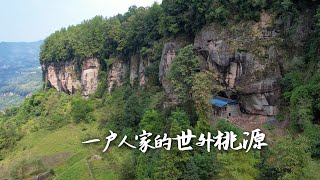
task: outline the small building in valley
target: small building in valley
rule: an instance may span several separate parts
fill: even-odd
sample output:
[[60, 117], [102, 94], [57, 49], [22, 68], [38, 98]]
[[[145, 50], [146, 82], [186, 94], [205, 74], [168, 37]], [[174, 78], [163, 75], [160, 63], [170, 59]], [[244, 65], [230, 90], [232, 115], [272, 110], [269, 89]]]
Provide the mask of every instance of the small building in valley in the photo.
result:
[[220, 96], [216, 96], [216, 97], [210, 99], [209, 102], [212, 104], [213, 108], [213, 115], [215, 118], [218, 117], [228, 118], [232, 117], [237, 116], [240, 114], [240, 110], [238, 102], [236, 100], [228, 99], [230, 98], [225, 98]]

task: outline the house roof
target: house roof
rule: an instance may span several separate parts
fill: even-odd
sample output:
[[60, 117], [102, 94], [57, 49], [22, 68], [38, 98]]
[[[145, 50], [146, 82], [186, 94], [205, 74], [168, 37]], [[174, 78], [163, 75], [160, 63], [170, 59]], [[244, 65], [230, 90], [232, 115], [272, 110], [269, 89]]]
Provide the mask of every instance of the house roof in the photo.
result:
[[235, 100], [230, 99], [219, 96], [217, 96], [215, 97], [210, 99], [209, 102], [213, 105], [217, 107], [221, 107], [229, 105], [233, 105], [238, 104]]

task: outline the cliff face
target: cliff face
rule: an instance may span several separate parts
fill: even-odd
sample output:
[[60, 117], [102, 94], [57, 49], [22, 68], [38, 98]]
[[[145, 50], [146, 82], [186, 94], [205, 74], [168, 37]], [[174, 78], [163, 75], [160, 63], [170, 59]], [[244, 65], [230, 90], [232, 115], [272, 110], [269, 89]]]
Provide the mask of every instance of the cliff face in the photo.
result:
[[175, 101], [176, 97], [169, 83], [166, 78], [165, 78], [169, 71], [171, 67], [171, 65], [173, 61], [176, 56], [176, 52], [178, 48], [176, 42], [169, 42], [165, 44], [162, 53], [162, 55], [159, 67], [159, 80], [163, 87], [166, 93], [171, 101]]
[[81, 80], [81, 86], [82, 94], [85, 96], [87, 96], [94, 93], [98, 86], [98, 75], [100, 67], [99, 61], [96, 59], [88, 59], [83, 62], [83, 63], [81, 71], [81, 77], [80, 82]]
[[114, 87], [119, 87], [123, 85], [126, 75], [128, 75], [130, 83], [130, 85], [135, 86], [133, 85], [138, 85], [141, 87], [146, 86], [148, 79], [145, 74], [146, 74], [146, 68], [152, 64], [146, 59], [142, 58], [139, 54], [132, 55], [129, 62], [125, 62], [119, 59], [116, 60], [113, 64], [109, 66], [108, 77], [107, 76], [108, 91], [110, 94]]
[[151, 65], [150, 61], [147, 59], [145, 59], [141, 58], [139, 65], [138, 76], [139, 82], [139, 86], [145, 86], [147, 84], [148, 80], [147, 76], [146, 75], [146, 68]]
[[[228, 97], [235, 96], [239, 98], [241, 104], [242, 110], [249, 114], [270, 115], [276, 115], [278, 112], [278, 101], [280, 94], [280, 89], [279, 80], [281, 77], [280, 69], [283, 57], [282, 56], [283, 51], [279, 46], [279, 39], [277, 36], [277, 29], [271, 26], [271, 17], [266, 14], [262, 14], [260, 22], [256, 23], [254, 22], [242, 24], [238, 24], [233, 27], [223, 27], [216, 24], [212, 24], [205, 27], [197, 34], [194, 40], [194, 47], [201, 61], [201, 70], [209, 70], [217, 74], [222, 85], [225, 86], [225, 92]], [[164, 45], [159, 71], [159, 79], [169, 98], [174, 100], [174, 94], [170, 86], [165, 77], [176, 55], [177, 47], [177, 42], [171, 42]]]
[[205, 67], [219, 75], [221, 84], [225, 86], [227, 96], [235, 95], [239, 97], [242, 109], [248, 113], [252, 114], [269, 115], [276, 115], [278, 111], [278, 99], [280, 95], [280, 87], [278, 82], [281, 77], [280, 69], [282, 61], [282, 51], [279, 45], [279, 39], [277, 36], [277, 29], [271, 26], [271, 17], [265, 14], [261, 16], [261, 21], [257, 23], [236, 24], [235, 29], [223, 27], [215, 24], [212, 24], [202, 29], [196, 36], [194, 45], [204, 63]]
[[131, 57], [129, 64], [130, 68], [129, 67], [130, 73], [130, 84], [133, 85], [137, 84], [137, 85], [141, 86], [145, 86], [148, 80], [145, 74], [145, 71], [147, 67], [151, 65], [147, 58], [142, 58], [141, 55], [137, 54]]
[[100, 65], [97, 59], [92, 58], [84, 60], [80, 68], [78, 66], [75, 62], [71, 61], [64, 62], [48, 63], [42, 65], [43, 75], [44, 80], [49, 87], [54, 87], [57, 91], [61, 91], [70, 94], [74, 94], [77, 90], [81, 90], [82, 95], [86, 97], [91, 94], [96, 90], [98, 82], [98, 77], [99, 69]]
[[126, 71], [126, 65], [123, 61], [119, 60], [120, 61], [116, 61], [115, 63], [110, 66], [110, 68], [107, 79], [108, 83], [108, 92], [110, 93], [114, 87], [118, 87], [123, 85], [124, 80]]
[[129, 71], [130, 75], [130, 84], [133, 85], [138, 82], [137, 81], [139, 76], [138, 70], [139, 72], [139, 67], [140, 63], [139, 62], [141, 59], [139, 55], [133, 55], [130, 60], [130, 73]]
[[[272, 116], [277, 114], [280, 92], [279, 80], [281, 77], [281, 69], [285, 52], [280, 46], [278, 35], [279, 30], [271, 25], [272, 18], [266, 14], [262, 14], [260, 22], [248, 22], [226, 27], [215, 24], [211, 24], [203, 28], [196, 36], [194, 40], [194, 47], [201, 61], [201, 70], [209, 70], [217, 74], [221, 83], [225, 88], [226, 95], [239, 98], [242, 110], [247, 113]], [[99, 61], [96, 59], [87, 59], [81, 64], [80, 73], [77, 69], [77, 65], [72, 62], [54, 63], [44, 64], [43, 67], [45, 81], [51, 86], [58, 90], [70, 94], [74, 94], [76, 90], [81, 90], [83, 96], [87, 96], [93, 93], [97, 89], [99, 68]], [[108, 91], [111, 92], [114, 87], [122, 86], [127, 75], [131, 85], [145, 86], [148, 80], [145, 74], [146, 69], [150, 64], [147, 58], [143, 58], [140, 54], [136, 54], [130, 57], [129, 63], [118, 59], [109, 67], [107, 78]], [[159, 80], [163, 87], [170, 101], [174, 103], [176, 98], [170, 85], [165, 78], [176, 56], [176, 53], [182, 43], [178, 39], [164, 44], [159, 69]]]

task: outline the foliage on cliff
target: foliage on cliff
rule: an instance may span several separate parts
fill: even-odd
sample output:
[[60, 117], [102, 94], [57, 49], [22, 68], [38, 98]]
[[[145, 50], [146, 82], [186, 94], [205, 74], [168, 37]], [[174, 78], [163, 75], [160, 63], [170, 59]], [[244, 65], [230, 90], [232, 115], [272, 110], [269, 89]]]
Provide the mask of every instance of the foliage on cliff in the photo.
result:
[[127, 58], [132, 54], [151, 47], [162, 38], [176, 36], [184, 34], [191, 38], [205, 25], [214, 22], [225, 24], [235, 21], [259, 20], [261, 11], [270, 11], [279, 16], [293, 12], [297, 12], [301, 7], [318, 4], [316, 2], [294, 3], [289, 0], [284, 1], [250, 0], [236, 0], [219, 1], [211, 0], [207, 1], [201, 0], [189, 0], [185, 1], [177, 0], [164, 0], [161, 5], [156, 3], [151, 6], [146, 8], [133, 6], [129, 8], [128, 12], [107, 18], [97, 16], [90, 20], [84, 20], [81, 24], [70, 26], [57, 31], [48, 37], [41, 48], [40, 59], [40, 63], [67, 61], [73, 60], [80, 61], [89, 57], [96, 57], [102, 60], [120, 56]]
[[320, 56], [319, 52], [320, 42], [320, 8], [318, 8], [316, 13], [314, 17], [315, 19], [315, 31], [311, 36], [309, 42], [307, 46], [304, 50], [306, 56], [293, 57], [290, 61], [290, 66], [287, 73], [282, 80], [285, 104], [289, 106], [289, 111], [292, 122], [292, 126], [295, 131], [302, 132], [309, 139], [312, 146], [312, 156], [319, 158], [320, 156], [320, 84], [319, 68], [320, 62]]
[[90, 20], [83, 21], [81, 24], [75, 26], [71, 26], [67, 28], [63, 28], [59, 31], [57, 31], [48, 37], [41, 48], [40, 59], [40, 63], [49, 62], [57, 62], [74, 60], [79, 61], [89, 57], [96, 57], [100, 59], [107, 59], [118, 56], [125, 56], [131, 53], [140, 51], [142, 47], [151, 47], [155, 41], [160, 39], [161, 37], [158, 31], [159, 27], [159, 17], [162, 13], [160, 5], [155, 4], [149, 8], [138, 7], [134, 6], [130, 7], [128, 12], [123, 15], [119, 15], [109, 18], [104, 18], [100, 16], [97, 16]]

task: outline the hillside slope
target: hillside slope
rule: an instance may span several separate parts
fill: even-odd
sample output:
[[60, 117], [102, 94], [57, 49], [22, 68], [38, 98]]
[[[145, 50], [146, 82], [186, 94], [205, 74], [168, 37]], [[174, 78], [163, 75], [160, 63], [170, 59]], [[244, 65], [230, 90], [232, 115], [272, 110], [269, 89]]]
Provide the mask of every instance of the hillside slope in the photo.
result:
[[[23, 179], [40, 176], [62, 179], [79, 178], [162, 179], [315, 179], [319, 176], [320, 142], [320, 78], [319, 74], [320, 60], [320, 4], [316, 1], [277, 1], [255, 0], [241, 1], [163, 0], [162, 4], [155, 3], [150, 7], [130, 7], [127, 13], [108, 18], [97, 16], [80, 24], [56, 31], [45, 40], [40, 53], [40, 61], [43, 74], [44, 88], [26, 99], [20, 107], [8, 109], [0, 115], [0, 145], [1, 169], [7, 178]], [[106, 143], [88, 144], [84, 145], [80, 142], [96, 138], [106, 140], [111, 130], [119, 135], [106, 153], [100, 153]], [[243, 150], [236, 150], [230, 146], [245, 140], [265, 141], [268, 145], [261, 148], [257, 145], [247, 152]], [[183, 152], [178, 140], [187, 130], [195, 135], [187, 144], [194, 148]], [[254, 138], [243, 132], [261, 128], [265, 135]], [[128, 147], [117, 147], [122, 137], [127, 137], [126, 142], [136, 147], [126, 151]], [[219, 131], [224, 132], [232, 131], [239, 140], [231, 141], [228, 132], [221, 140]], [[166, 135], [173, 137], [170, 150], [165, 149]], [[142, 143], [146, 135], [150, 140], [149, 144]], [[153, 134], [140, 134], [146, 131]], [[159, 138], [162, 143], [159, 148]]]

